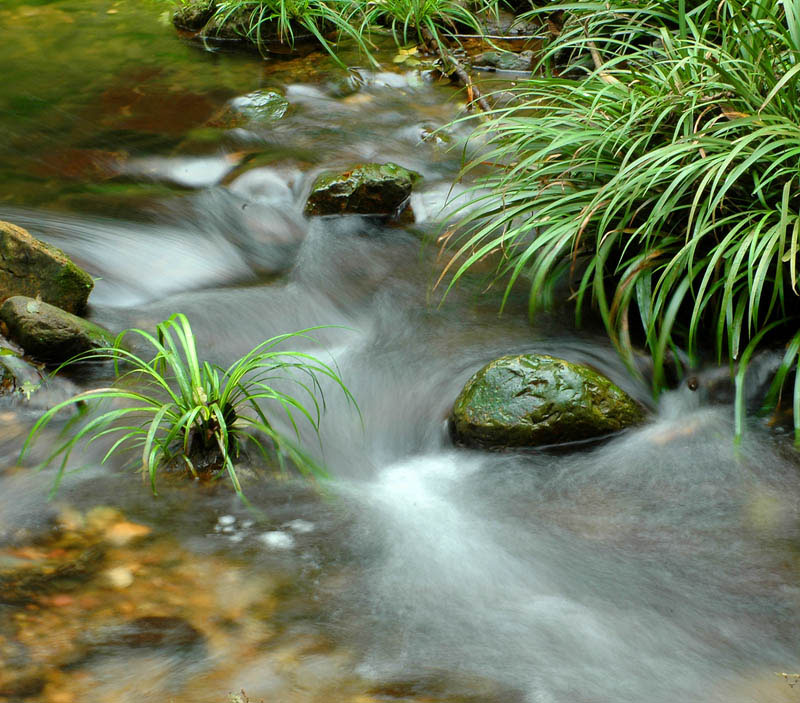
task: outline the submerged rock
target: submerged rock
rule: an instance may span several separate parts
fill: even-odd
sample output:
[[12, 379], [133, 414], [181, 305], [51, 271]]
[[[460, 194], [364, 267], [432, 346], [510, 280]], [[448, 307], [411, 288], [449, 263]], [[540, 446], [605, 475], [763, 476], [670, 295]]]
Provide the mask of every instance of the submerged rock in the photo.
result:
[[0, 220], [0, 302], [12, 296], [22, 295], [40, 298], [47, 303], [57, 305], [68, 312], [79, 314], [85, 308], [88, 297], [93, 287], [93, 281], [90, 275], [78, 267], [60, 250], [34, 238], [25, 230], [10, 223]]
[[473, 65], [477, 67], [487, 67], [501, 70], [518, 71], [531, 71], [534, 55], [533, 51], [527, 50], [519, 53], [504, 51], [487, 51], [476, 56], [473, 61]]
[[84, 549], [74, 550], [59, 558], [21, 559], [9, 559], [0, 554], [0, 603], [9, 604], [28, 603], [54, 591], [63, 592], [76, 589], [96, 573], [105, 558], [105, 551], [102, 546], [96, 545]]
[[0, 318], [8, 327], [8, 336], [23, 348], [27, 354], [36, 359], [52, 363], [65, 361], [76, 355], [91, 349], [113, 344], [113, 336], [102, 327], [39, 300], [23, 296], [15, 296], [8, 299], [0, 308]]
[[545, 355], [521, 355], [503, 357], [489, 363], [470, 379], [455, 402], [452, 419], [455, 438], [458, 442], [469, 445], [494, 447], [511, 446], [540, 446], [571, 442], [598, 437], [619, 431], [643, 420], [644, 410], [629, 396], [609, 380], [590, 368]]
[[390, 162], [384, 164], [372, 163], [362, 164], [344, 172], [329, 172], [319, 175], [315, 181], [305, 207], [306, 215], [316, 215], [362, 214], [367, 215], [394, 215], [405, 205], [415, 184], [423, 177], [419, 174]]
[[185, 648], [200, 645], [205, 642], [205, 635], [181, 617], [172, 616], [143, 616], [122, 624], [102, 627], [83, 635], [80, 642], [86, 646], [91, 654], [112, 653], [123, 648], [153, 648], [158, 647]]
[[284, 117], [290, 106], [289, 101], [279, 92], [272, 90], [257, 90], [233, 99], [218, 113], [205, 124], [208, 128], [229, 129], [239, 128], [245, 125], [256, 126], [264, 126], [278, 121]]

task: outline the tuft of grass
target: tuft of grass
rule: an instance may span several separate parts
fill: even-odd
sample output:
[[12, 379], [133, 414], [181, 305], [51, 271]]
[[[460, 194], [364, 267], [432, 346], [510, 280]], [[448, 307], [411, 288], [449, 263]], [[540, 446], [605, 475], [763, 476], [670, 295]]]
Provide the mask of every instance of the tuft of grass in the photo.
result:
[[[314, 37], [328, 52], [336, 62], [344, 67], [333, 46], [343, 38], [352, 40], [359, 49], [372, 63], [376, 63], [370, 51], [370, 44], [364, 32], [358, 30], [349, 20], [356, 5], [355, 0], [224, 0], [217, 2], [214, 15], [217, 22], [223, 26], [234, 18], [243, 18], [243, 35], [264, 53], [271, 43], [284, 44], [290, 48], [294, 47], [299, 33]], [[332, 44], [328, 38], [334, 32], [338, 39]]]
[[[771, 396], [774, 401], [798, 359], [800, 310], [797, 285], [800, 211], [800, 0], [731, 0], [727, 2], [618, 1], [553, 3], [544, 10], [562, 9], [569, 14], [560, 35], [547, 48], [533, 78], [515, 87], [515, 104], [495, 112], [495, 119], [476, 129], [486, 148], [464, 171], [488, 163], [500, 165], [477, 181], [471, 210], [456, 216], [461, 238], [451, 265], [455, 281], [488, 255], [498, 257], [497, 277], [506, 285], [506, 297], [517, 280], [529, 281], [531, 316], [551, 302], [556, 285], [568, 285], [578, 316], [591, 301], [624, 359], [632, 360], [634, 343], [644, 342], [654, 358], [654, 389], [664, 386], [664, 361], [671, 348], [682, 347], [694, 358], [711, 342], [718, 361], [739, 362], [737, 385], [741, 388], [749, 357], [772, 338], [791, 339]], [[737, 395], [737, 438], [743, 433], [743, 392]], [[800, 410], [800, 384], [794, 383], [793, 406]], [[796, 438], [800, 442], [800, 412], [794, 412]]]
[[418, 44], [424, 44], [431, 41], [437, 45], [451, 41], [459, 42], [456, 36], [464, 26], [478, 33], [484, 33], [480, 15], [487, 12], [497, 12], [497, 2], [488, 2], [476, 11], [471, 10], [469, 4], [455, 0], [381, 0], [370, 2], [354, 3], [351, 18], [361, 17], [359, 33], [367, 33], [370, 27], [377, 26], [388, 27], [397, 45], [404, 46], [411, 42]]
[[[67, 362], [113, 361], [116, 380], [113, 386], [87, 390], [52, 407], [34, 424], [21, 450], [22, 460], [43, 429], [69, 408], [79, 408], [80, 414], [65, 427], [66, 438], [54, 447], [41, 466], [45, 466], [61, 457], [52, 492], [57, 491], [72, 452], [81, 444], [89, 445], [104, 438], [112, 441], [101, 462], [125, 451], [135, 451], [141, 472], [148, 478], [155, 495], [157, 472], [168, 465], [183, 464], [194, 477], [210, 472], [216, 476], [227, 475], [236, 493], [242, 496], [242, 489], [234, 463], [245, 444], [253, 446], [267, 460], [277, 459], [282, 471], [290, 463], [306, 476], [325, 477], [324, 469], [274, 426], [275, 413], [284, 416], [300, 439], [297, 421], [303, 418], [318, 432], [320, 416], [321, 377], [331, 380], [351, 402], [356, 402], [332, 366], [307, 353], [277, 348], [292, 339], [312, 339], [309, 334], [319, 327], [281, 335], [266, 340], [225, 369], [199, 359], [194, 336], [187, 317], [179, 312], [157, 326], [155, 335], [136, 328], [121, 333], [111, 346], [87, 352]], [[153, 349], [153, 356], [147, 360], [122, 346], [131, 335]], [[273, 386], [275, 381], [291, 382], [300, 392], [302, 400]]]

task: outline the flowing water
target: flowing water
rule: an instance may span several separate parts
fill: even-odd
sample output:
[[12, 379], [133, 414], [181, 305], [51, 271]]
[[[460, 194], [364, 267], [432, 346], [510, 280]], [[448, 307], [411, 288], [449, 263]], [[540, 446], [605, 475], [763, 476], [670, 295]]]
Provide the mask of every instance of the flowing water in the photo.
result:
[[[713, 701], [762, 703], [800, 699], [800, 694], [776, 673], [799, 669], [800, 483], [796, 459], [785, 438], [753, 421], [743, 445], [734, 447], [731, 407], [684, 388], [665, 394], [645, 425], [598, 446], [563, 453], [489, 453], [453, 447], [445, 419], [464, 381], [490, 358], [510, 352], [539, 351], [593, 364], [648, 405], [648, 387], [629, 377], [603, 336], [573, 331], [567, 313], [528, 326], [519, 300], [500, 318], [497, 299], [469, 281], [444, 300], [432, 287], [442, 268], [437, 247], [427, 242], [460, 165], [464, 129], [432, 132], [463, 113], [457, 93], [424, 71], [343, 71], [323, 54], [273, 61], [181, 40], [164, 20], [166, 6], [140, 0], [5, 0], [0, 8], [4, 81], [0, 85], [0, 216], [61, 247], [97, 278], [89, 316], [114, 330], [151, 326], [178, 310], [188, 315], [207, 359], [227, 363], [270, 335], [326, 324], [305, 347], [336, 363], [360, 410], [328, 387], [319, 445], [309, 432], [306, 444], [328, 467], [332, 480], [316, 488], [299, 481], [249, 478], [246, 493], [258, 510], [250, 511], [225, 487], [166, 477], [157, 499], [132, 475], [86, 451], [53, 501], [46, 501], [52, 475], [14, 466], [24, 433], [45, 404], [93, 381], [78, 377], [3, 406], [0, 484], [0, 566], [74, 559], [67, 579], [30, 597], [0, 597], [0, 690], [6, 698], [53, 702], [223, 701], [243, 689], [250, 701], [467, 701], [569, 703]], [[392, 228], [358, 217], [306, 220], [301, 204], [317, 171], [366, 160], [394, 160], [425, 175], [413, 202], [417, 224]], [[281, 119], [226, 124], [226, 105], [269, 89], [288, 97], [289, 111]], [[86, 556], [100, 535], [104, 546], [97, 564]], [[141, 630], [159, 619], [160, 634]]]

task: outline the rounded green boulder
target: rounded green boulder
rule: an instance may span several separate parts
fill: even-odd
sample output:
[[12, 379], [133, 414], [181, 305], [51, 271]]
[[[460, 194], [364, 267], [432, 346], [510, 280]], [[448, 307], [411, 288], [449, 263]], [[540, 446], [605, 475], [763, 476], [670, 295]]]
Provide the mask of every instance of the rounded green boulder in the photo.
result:
[[538, 446], [567, 443], [599, 437], [619, 431], [644, 419], [644, 411], [640, 405], [611, 381], [590, 368], [546, 355], [529, 354], [502, 357], [487, 364], [468, 381], [454, 405], [452, 423], [455, 441], [462, 444], [483, 447]]

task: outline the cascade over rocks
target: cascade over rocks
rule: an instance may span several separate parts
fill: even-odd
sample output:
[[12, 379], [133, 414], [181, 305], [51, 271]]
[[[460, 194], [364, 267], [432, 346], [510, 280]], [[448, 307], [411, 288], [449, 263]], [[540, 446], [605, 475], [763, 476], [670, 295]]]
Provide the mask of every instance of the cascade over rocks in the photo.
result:
[[455, 440], [466, 445], [483, 447], [538, 446], [566, 443], [594, 438], [616, 432], [644, 420], [644, 411], [633, 399], [609, 380], [590, 368], [545, 355], [532, 354], [502, 357], [487, 364], [468, 381], [454, 405], [452, 423]]
[[70, 313], [79, 314], [83, 311], [94, 283], [90, 275], [78, 267], [60, 250], [33, 237], [24, 229], [7, 222], [0, 221], [0, 302], [13, 296], [40, 297], [44, 302], [56, 305]]
[[397, 214], [406, 203], [415, 184], [423, 177], [419, 174], [393, 163], [389, 162], [384, 164], [372, 163], [358, 165], [345, 172], [327, 172], [319, 175], [314, 182], [305, 209], [306, 215], [330, 215], [353, 214], [390, 216]]
[[26, 296], [14, 296], [5, 301], [0, 308], [0, 319], [7, 326], [9, 338], [21, 346], [29, 356], [45, 362], [56, 363], [65, 361], [78, 354], [94, 348], [111, 345], [114, 337], [104, 328], [47, 303]]

